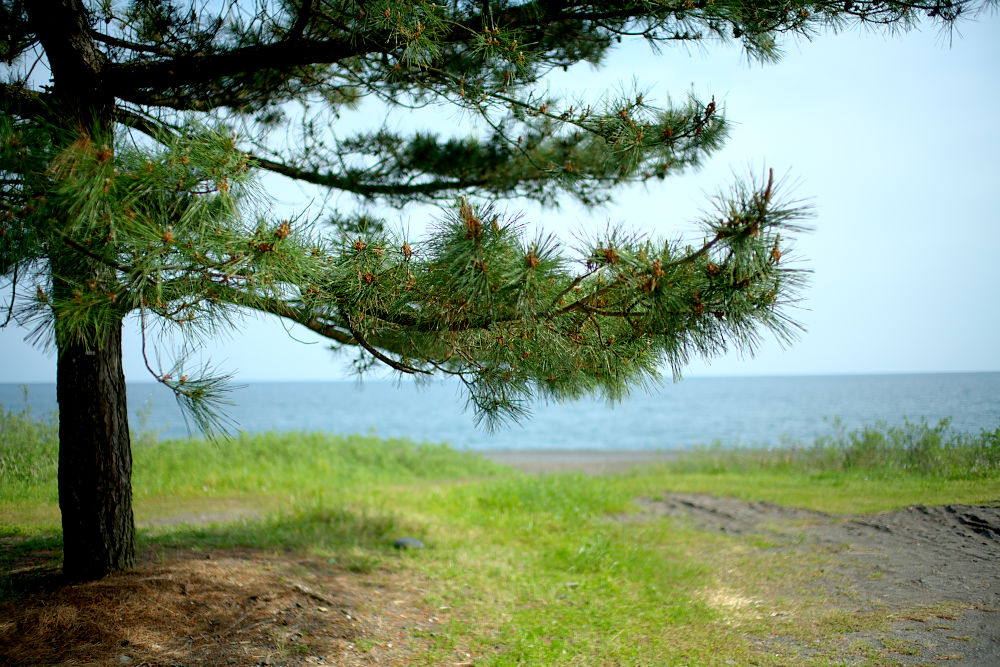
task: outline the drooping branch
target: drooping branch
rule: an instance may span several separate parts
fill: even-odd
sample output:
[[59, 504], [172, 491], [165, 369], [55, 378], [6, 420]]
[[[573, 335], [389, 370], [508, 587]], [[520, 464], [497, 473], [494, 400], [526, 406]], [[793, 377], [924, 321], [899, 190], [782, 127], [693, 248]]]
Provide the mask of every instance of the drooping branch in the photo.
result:
[[227, 285], [215, 283], [211, 289], [213, 298], [244, 308], [273, 315], [291, 321], [340, 344], [355, 346], [359, 345], [347, 326], [337, 326], [325, 321], [319, 314], [301, 306], [279, 298], [258, 294], [251, 294]]
[[360, 332], [357, 327], [350, 326], [350, 330], [358, 345], [359, 345], [377, 359], [395, 370], [408, 374], [431, 374], [431, 372], [408, 365], [392, 359], [388, 357], [375, 347], [370, 344]]

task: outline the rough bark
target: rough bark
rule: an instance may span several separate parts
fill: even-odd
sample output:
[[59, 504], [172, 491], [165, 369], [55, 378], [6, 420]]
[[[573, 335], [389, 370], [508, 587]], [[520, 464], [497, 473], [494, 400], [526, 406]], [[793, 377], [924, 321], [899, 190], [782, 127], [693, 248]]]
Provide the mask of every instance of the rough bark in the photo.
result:
[[57, 380], [57, 396], [59, 404], [59, 452], [58, 483], [64, 547], [64, 574], [72, 580], [91, 580], [132, 567], [134, 563], [134, 528], [131, 481], [132, 463], [124, 377], [121, 360], [121, 321], [106, 327], [95, 345], [64, 339], [58, 345]]

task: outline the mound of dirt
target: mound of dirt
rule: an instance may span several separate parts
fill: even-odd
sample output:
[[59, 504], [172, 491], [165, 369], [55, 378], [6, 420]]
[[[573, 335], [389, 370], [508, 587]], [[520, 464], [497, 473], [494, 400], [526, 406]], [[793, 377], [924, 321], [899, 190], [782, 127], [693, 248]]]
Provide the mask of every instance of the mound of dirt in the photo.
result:
[[423, 591], [419, 583], [385, 571], [372, 575], [349, 572], [324, 561], [229, 551], [212, 553], [178, 552], [161, 561], [146, 553], [145, 562], [131, 572], [80, 585], [52, 587], [46, 592], [0, 604], [0, 664], [127, 665], [404, 665], [430, 641], [443, 619], [440, 613], [421, 606]]
[[868, 631], [845, 634], [840, 640], [844, 647], [865, 643], [883, 651], [905, 645], [907, 651], [893, 654], [893, 661], [900, 664], [925, 664], [929, 661], [947, 660], [954, 664], [996, 667], [1000, 659], [1000, 504], [982, 505], [911, 506], [898, 511], [855, 517], [834, 516], [814, 511], [705, 495], [670, 493], [658, 498], [638, 501], [645, 515], [678, 517], [704, 529], [739, 535], [764, 534], [775, 548], [809, 550], [824, 546], [837, 557], [819, 579], [831, 604], [860, 613], [883, 613], [894, 619], [888, 633]]

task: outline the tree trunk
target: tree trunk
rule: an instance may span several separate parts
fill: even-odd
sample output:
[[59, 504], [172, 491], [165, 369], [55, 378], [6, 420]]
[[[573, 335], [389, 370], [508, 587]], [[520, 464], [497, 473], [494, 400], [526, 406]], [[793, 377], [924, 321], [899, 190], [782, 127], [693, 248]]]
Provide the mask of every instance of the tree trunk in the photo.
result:
[[[101, 317], [100, 321], [73, 331], [56, 315], [57, 395], [59, 406], [59, 452], [58, 481], [64, 545], [64, 575], [73, 580], [91, 580], [133, 566], [135, 529], [132, 509], [131, 478], [132, 465], [125, 386], [121, 360], [122, 317]], [[29, 18], [44, 50], [54, 84], [52, 91], [61, 106], [53, 116], [53, 122], [66, 128], [67, 136], [87, 136], [114, 146], [113, 99], [104, 91], [103, 70], [106, 60], [93, 37], [84, 0], [33, 0], [26, 4]], [[89, 283], [101, 285], [114, 282], [108, 268], [65, 248], [55, 248], [50, 256], [54, 298], [71, 300], [74, 290]]]
[[58, 340], [57, 387], [60, 444], [58, 472], [59, 502], [62, 518], [64, 553], [63, 572], [70, 580], [96, 579], [133, 566], [135, 530], [132, 507], [131, 473], [132, 463], [124, 377], [121, 360], [121, 321], [108, 325], [91, 346], [76, 340]]

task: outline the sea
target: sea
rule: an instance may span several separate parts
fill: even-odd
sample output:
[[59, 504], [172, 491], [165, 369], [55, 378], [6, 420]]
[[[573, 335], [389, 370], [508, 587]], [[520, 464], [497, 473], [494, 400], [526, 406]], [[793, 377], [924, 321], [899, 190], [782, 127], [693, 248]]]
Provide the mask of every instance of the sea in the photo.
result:
[[[1000, 427], [1000, 373], [979, 373], [799, 376], [777, 377], [694, 377], [636, 393], [614, 405], [596, 397], [563, 403], [536, 403], [526, 419], [491, 432], [477, 424], [459, 385], [443, 381], [419, 385], [404, 381], [259, 382], [238, 387], [229, 396], [233, 403], [226, 411], [236, 431], [356, 433], [405, 438], [419, 442], [446, 442], [455, 447], [477, 450], [673, 450], [713, 444], [730, 447], [808, 444], [816, 438], [879, 423], [898, 425], [905, 421], [935, 424], [946, 417], [956, 431], [976, 433]], [[167, 439], [197, 435], [169, 391], [157, 384], [131, 383], [127, 395], [132, 431]], [[55, 384], [0, 384], [0, 406], [15, 412], [28, 408], [38, 419], [54, 415], [57, 408]]]

